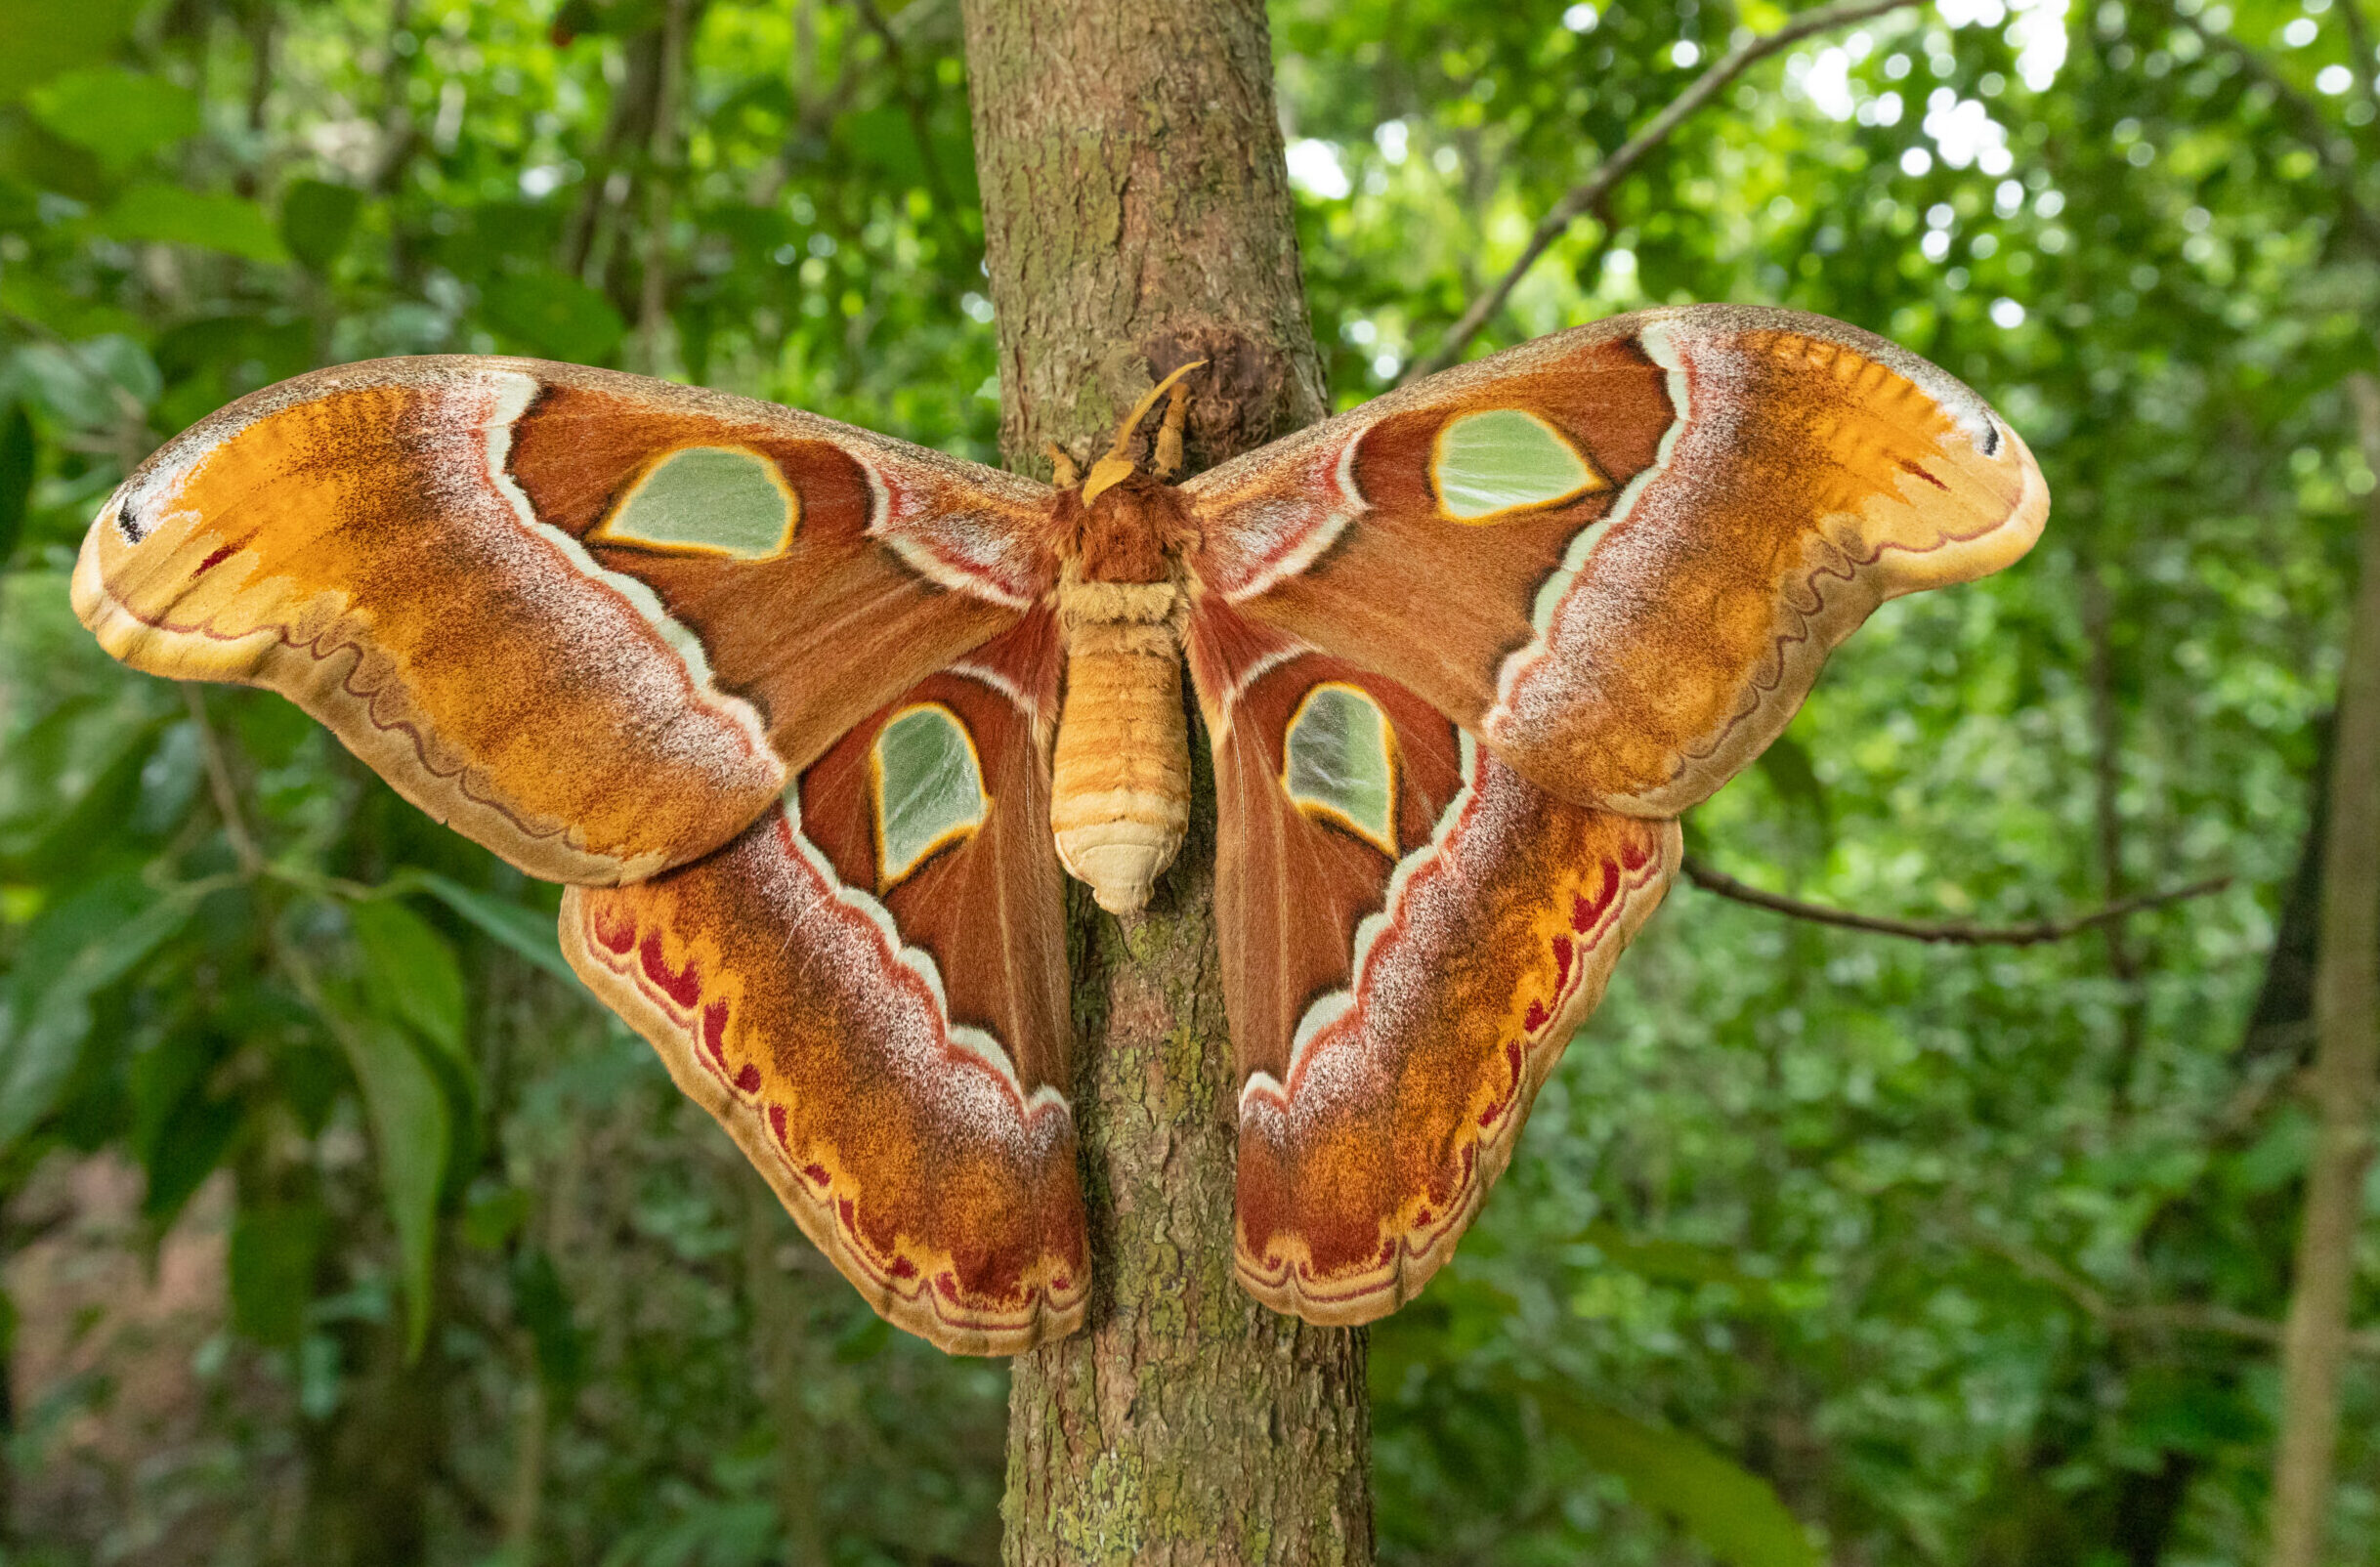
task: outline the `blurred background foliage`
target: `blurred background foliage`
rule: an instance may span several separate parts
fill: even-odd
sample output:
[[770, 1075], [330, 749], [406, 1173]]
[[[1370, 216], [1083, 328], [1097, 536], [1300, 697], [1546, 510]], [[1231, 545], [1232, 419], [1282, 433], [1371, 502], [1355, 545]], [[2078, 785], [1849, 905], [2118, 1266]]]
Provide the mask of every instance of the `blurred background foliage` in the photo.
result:
[[[226, 400], [316, 364], [399, 353], [515, 351], [701, 380], [993, 460], [994, 354], [955, 0], [0, 0], [0, 1207], [8, 1347], [0, 1558], [12, 1563], [973, 1563], [996, 1559], [1005, 1374], [890, 1334], [806, 1247], [727, 1141], [558, 964], [552, 894], [424, 820], [278, 698], [159, 683], [112, 665], [72, 620], [65, 583], [84, 524], [131, 462]], [[1783, 919], [1679, 885], [1540, 1101], [1516, 1163], [1448, 1273], [1374, 1336], [1381, 1554], [1393, 1563], [2226, 1564], [2258, 1554], [2276, 1399], [2273, 1355], [2311, 1125], [2290, 1081], [2309, 1041], [2314, 791], [2369, 468], [2345, 387], [2375, 360], [2373, 45], [2351, 0], [1940, 0], [1808, 40], [1730, 87], [1566, 235], [1490, 322], [1484, 347], [1658, 302], [1727, 298], [1815, 309], [1895, 336], [1990, 395], [2034, 445], [2058, 501], [2044, 544], [2001, 578], [1890, 606], [1844, 651], [1784, 741], [1688, 824], [1695, 854], [1764, 887], [1879, 913], [2019, 920], [2217, 873], [2229, 888], [2042, 948], [1936, 949]], [[1315, 325], [1342, 407], [1390, 386], [1513, 255], [1548, 205], [1733, 42], [1784, 21], [1771, 0], [1276, 0], [1278, 77]], [[2367, 1332], [2349, 1384], [2335, 1559], [2380, 1556], [2380, 1346]], [[2359, 1320], [2380, 1322], [2380, 1238], [2365, 1226]]]

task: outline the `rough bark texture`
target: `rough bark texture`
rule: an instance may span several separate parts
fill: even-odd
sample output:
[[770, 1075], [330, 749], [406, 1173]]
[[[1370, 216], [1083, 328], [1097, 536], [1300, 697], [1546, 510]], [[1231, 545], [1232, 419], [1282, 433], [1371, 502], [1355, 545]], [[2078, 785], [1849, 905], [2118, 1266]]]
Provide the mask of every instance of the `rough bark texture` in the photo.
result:
[[[1201, 736], [1192, 737], [1197, 785], [1189, 839], [1147, 912], [1126, 929], [1075, 897], [1077, 1009], [1084, 1049], [1075, 1083], [1096, 1275], [1089, 1326], [1076, 1337], [1017, 1359], [1012, 1389], [1005, 1536], [1010, 1563], [1366, 1563], [1372, 1557], [1363, 1337], [1305, 1326], [1256, 1307], [1231, 1280], [1235, 1098], [1211, 909], [1212, 791]], [[999, 317], [1004, 448], [1012, 464], [1045, 474], [1044, 439], [1086, 458], [1158, 373], [1205, 358], [1191, 405], [1190, 461], [1201, 467], [1297, 428], [1326, 411], [1303, 297], [1271, 88], [1269, 37], [1256, 0], [1186, 0], [1151, 8], [1107, 1], [966, 0], [965, 21], [992, 292]]]
[[[2329, 1509], [2339, 1422], [2339, 1380], [2346, 1357], [2364, 1173], [2374, 1156], [2374, 1112], [2380, 1109], [2380, 493], [2369, 504], [2335, 720], [2316, 974], [2316, 1054], [2305, 1082], [2317, 1123], [2281, 1353], [2282, 1423], [2274, 1459], [2271, 1567], [2317, 1567]], [[2380, 388], [2360, 377], [2356, 385], [2367, 455], [2380, 465]]]

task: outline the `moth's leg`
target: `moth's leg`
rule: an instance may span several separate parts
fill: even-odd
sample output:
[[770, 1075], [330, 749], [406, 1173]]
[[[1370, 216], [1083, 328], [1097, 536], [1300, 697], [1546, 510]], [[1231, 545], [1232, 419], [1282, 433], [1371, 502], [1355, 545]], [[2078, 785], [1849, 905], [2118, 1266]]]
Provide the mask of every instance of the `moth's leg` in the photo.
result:
[[1053, 463], [1053, 484], [1057, 488], [1066, 489], [1077, 487], [1081, 482], [1080, 472], [1070, 455], [1053, 441], [1046, 441], [1043, 447]]
[[1153, 476], [1162, 482], [1171, 482], [1183, 465], [1183, 431], [1186, 421], [1187, 387], [1184, 382], [1177, 380], [1171, 384], [1168, 404], [1156, 445]]

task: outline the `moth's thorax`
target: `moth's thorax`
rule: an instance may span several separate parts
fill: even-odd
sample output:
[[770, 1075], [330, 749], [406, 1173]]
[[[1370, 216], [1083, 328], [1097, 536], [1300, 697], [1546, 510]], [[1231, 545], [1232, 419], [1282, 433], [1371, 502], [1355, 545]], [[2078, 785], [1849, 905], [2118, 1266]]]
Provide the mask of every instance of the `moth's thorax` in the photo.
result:
[[1175, 488], [1138, 473], [1102, 490], [1086, 508], [1076, 491], [1062, 491], [1054, 515], [1063, 566], [1057, 595], [1058, 616], [1067, 646], [1066, 683], [1053, 761], [1052, 826], [1062, 864], [1113, 913], [1137, 912], [1182, 841], [1188, 819], [1189, 776], [1179, 631], [1189, 607], [1180, 554], [1193, 536], [1187, 509]]
[[1139, 471], [1098, 489], [1086, 505], [1080, 490], [1061, 490], [1055, 498], [1051, 519], [1056, 550], [1061, 559], [1075, 564], [1084, 579], [1092, 582], [1162, 582], [1173, 575], [1177, 560], [1194, 544], [1198, 531], [1186, 499], [1179, 488]]

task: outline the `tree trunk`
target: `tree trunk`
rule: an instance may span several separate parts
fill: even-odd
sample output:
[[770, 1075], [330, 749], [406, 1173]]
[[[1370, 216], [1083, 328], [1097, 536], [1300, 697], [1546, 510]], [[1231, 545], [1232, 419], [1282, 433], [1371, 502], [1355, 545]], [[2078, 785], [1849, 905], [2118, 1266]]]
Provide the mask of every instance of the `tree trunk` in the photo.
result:
[[[2336, 712], [2316, 975], [2316, 1055], [2305, 1081], [2317, 1122], [2281, 1353], [2282, 1423], [2274, 1462], [2270, 1567], [2316, 1567], [2330, 1503], [2339, 1419], [2339, 1378], [2346, 1355], [2363, 1175], [2373, 1156], [2373, 1118], [2380, 1105], [2380, 491], [2370, 499]], [[2368, 461], [2380, 468], [2380, 388], [2360, 376], [2355, 384]]]
[[[1236, 1084], [1220, 990], [1212, 911], [1212, 790], [1200, 739], [1192, 740], [1199, 780], [1190, 838], [1146, 914], [1124, 926], [1075, 898], [1076, 1009], [1084, 1047], [1075, 1085], [1096, 1278], [1088, 1327], [1015, 1362], [1004, 1535], [1009, 1563], [1368, 1563], [1371, 1549], [1364, 1340], [1359, 1333], [1316, 1329], [1264, 1311], [1238, 1291], [1231, 1273]], [[1011, 465], [1046, 473], [1045, 438], [1086, 458], [1154, 376], [1197, 358], [1211, 365], [1192, 380], [1190, 460], [1207, 465], [1299, 427], [1326, 411], [1304, 302], [1272, 94], [1268, 31], [1257, 0], [1186, 0], [1150, 8], [1107, 0], [965, 0], [965, 25], [992, 291], [999, 321], [1003, 448]]]

